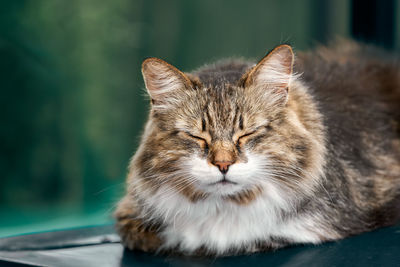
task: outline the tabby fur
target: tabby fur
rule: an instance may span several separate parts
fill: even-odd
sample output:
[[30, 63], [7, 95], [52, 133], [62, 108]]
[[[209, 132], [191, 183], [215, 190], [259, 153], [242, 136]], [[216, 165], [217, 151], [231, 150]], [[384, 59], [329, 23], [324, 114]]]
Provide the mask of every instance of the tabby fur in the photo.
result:
[[300, 53], [295, 57], [290, 45], [280, 45], [257, 63], [240, 60], [227, 60], [208, 65], [190, 73], [184, 73], [160, 59], [152, 58], [144, 60], [142, 70], [147, 90], [151, 98], [151, 109], [140, 145], [129, 166], [126, 194], [115, 212], [116, 226], [124, 245], [129, 248], [153, 252], [170, 252], [194, 255], [228, 255], [270, 250], [293, 244], [314, 243], [340, 239], [396, 223], [400, 218], [400, 58], [376, 48], [347, 41], [341, 41], [331, 46], [321, 46], [310, 52]]

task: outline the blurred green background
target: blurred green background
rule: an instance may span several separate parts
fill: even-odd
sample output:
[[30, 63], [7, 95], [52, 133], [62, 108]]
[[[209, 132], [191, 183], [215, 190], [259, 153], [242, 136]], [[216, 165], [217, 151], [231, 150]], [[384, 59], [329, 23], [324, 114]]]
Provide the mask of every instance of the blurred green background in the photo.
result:
[[[59, 0], [43, 1], [1, 0], [0, 5], [0, 85], [1, 89], [0, 164], [0, 236], [86, 225], [96, 225], [112, 222], [111, 214], [115, 204], [124, 191], [123, 186], [128, 162], [136, 147], [148, 110], [140, 70], [141, 61], [148, 56], [161, 57], [186, 72], [219, 58], [236, 56], [258, 58], [279, 43], [290, 42], [296, 50], [304, 50], [337, 36], [350, 37], [350, 1], [342, 0], [323, 1], [313, 0], [232, 1], [194, 0], [150, 1], [128, 0], [100, 1], [96, 0]], [[400, 42], [398, 33], [395, 40], [396, 48]]]

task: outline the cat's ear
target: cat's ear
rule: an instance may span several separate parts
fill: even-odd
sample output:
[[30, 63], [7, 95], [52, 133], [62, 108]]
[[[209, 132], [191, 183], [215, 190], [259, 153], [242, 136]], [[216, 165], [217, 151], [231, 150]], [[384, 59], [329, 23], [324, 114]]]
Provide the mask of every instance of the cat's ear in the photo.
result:
[[293, 74], [293, 70], [294, 56], [291, 46], [285, 44], [279, 46], [274, 49], [267, 55], [254, 67], [243, 77], [244, 85], [247, 86], [252, 86], [270, 88], [277, 90], [279, 92], [287, 94], [288, 92], [289, 84]]
[[179, 99], [179, 91], [187, 89], [193, 86], [189, 78], [183, 73], [173, 66], [166, 62], [160, 59], [156, 58], [148, 58], [142, 62], [142, 72], [146, 88], [151, 98], [153, 106], [160, 107], [168, 107], [172, 103], [176, 103]]

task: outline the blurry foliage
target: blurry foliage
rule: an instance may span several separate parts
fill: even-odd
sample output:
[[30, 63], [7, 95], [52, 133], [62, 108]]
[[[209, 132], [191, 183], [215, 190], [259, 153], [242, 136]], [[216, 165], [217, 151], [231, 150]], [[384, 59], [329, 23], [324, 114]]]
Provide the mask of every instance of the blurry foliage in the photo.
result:
[[244, 1], [183, 0], [165, 1], [115, 0], [111, 1], [81, 0], [24, 1], [20, 0], [2, 0], [0, 4], [0, 76], [1, 96], [0, 205], [5, 215], [8, 208], [43, 207], [53, 209], [66, 204], [78, 207], [98, 205], [107, 211], [118, 198], [114, 195], [106, 192], [123, 183], [129, 159], [138, 143], [140, 133], [147, 115], [148, 104], [143, 92], [143, 84], [140, 72], [141, 61], [148, 56], [160, 57], [186, 71], [220, 58], [235, 56], [259, 58], [276, 45], [282, 42], [292, 43], [296, 49], [306, 49], [318, 41], [323, 41], [335, 35], [348, 36], [348, 0], [322, 2], [318, 0]]

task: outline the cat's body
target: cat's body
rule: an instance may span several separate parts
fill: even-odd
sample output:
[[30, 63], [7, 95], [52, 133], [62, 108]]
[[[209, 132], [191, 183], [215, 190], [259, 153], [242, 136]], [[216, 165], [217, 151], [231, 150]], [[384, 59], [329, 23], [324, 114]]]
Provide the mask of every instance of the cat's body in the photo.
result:
[[290, 47], [285, 45], [278, 47], [256, 65], [241, 61], [228, 61], [205, 67], [193, 73], [185, 75], [170, 65], [158, 59], [147, 59], [142, 66], [147, 89], [152, 99], [152, 109], [141, 144], [131, 163], [127, 191], [116, 212], [117, 228], [127, 248], [151, 251], [171, 251], [188, 254], [204, 254], [223, 255], [273, 249], [292, 244], [320, 242], [339, 239], [398, 222], [400, 212], [400, 62], [377, 50], [352, 43], [342, 43], [340, 48], [321, 48], [311, 53], [299, 54], [294, 63], [295, 76], [292, 70], [294, 60]]

